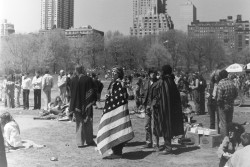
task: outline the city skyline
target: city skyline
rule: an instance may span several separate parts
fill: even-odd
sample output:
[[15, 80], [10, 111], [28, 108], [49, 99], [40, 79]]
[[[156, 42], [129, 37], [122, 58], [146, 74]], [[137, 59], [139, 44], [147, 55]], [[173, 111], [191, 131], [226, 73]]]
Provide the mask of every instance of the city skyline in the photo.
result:
[[[109, 30], [113, 31], [117, 30], [121, 32], [126, 35], [130, 34], [129, 33], [129, 29], [133, 23], [133, 0], [75, 0], [74, 27], [90, 25], [94, 28], [106, 32]], [[11, 23], [15, 25], [15, 29], [17, 33], [21, 33], [38, 32], [40, 28], [40, 22], [41, 18], [40, 13], [41, 11], [40, 0], [7, 0], [0, 0], [0, 19], [7, 19]], [[247, 9], [250, 5], [250, 0], [219, 0], [221, 1], [213, 0], [202, 1], [196, 0], [189, 0], [197, 7], [197, 19], [203, 21], [217, 21], [228, 16], [233, 16], [235, 19], [237, 14], [241, 14], [244, 21], [245, 20], [250, 20], [250, 11]], [[179, 17], [179, 6], [188, 0], [167, 0], [167, 8], [168, 14], [171, 16], [176, 28], [181, 24]]]

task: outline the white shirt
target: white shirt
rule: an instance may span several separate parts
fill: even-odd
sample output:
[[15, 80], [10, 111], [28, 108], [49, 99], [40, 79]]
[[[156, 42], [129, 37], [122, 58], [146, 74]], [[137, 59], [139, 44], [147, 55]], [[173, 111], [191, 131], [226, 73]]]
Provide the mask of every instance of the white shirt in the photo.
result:
[[33, 89], [42, 89], [42, 78], [40, 75], [38, 78], [35, 76], [34, 76], [32, 81]]
[[53, 77], [49, 74], [45, 74], [42, 79], [42, 89], [47, 88], [51, 89], [53, 86]]
[[8, 123], [4, 126], [4, 138], [6, 142], [10, 145], [14, 147], [18, 147], [22, 146], [22, 140], [21, 140], [19, 127], [17, 123], [13, 121], [12, 121]]
[[30, 78], [25, 78], [27, 79], [23, 78], [22, 83], [22, 88], [25, 89], [31, 89], [32, 87], [32, 83]]
[[226, 167], [250, 167], [250, 145], [249, 145], [235, 152], [231, 158], [229, 160], [225, 166]]

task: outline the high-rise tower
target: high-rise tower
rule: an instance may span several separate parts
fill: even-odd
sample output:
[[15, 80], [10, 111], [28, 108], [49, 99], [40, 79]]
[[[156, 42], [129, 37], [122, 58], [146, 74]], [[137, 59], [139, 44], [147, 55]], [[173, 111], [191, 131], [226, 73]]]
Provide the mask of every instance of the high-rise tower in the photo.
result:
[[41, 0], [41, 29], [46, 30], [52, 29], [55, 28], [70, 29], [68, 28], [73, 27], [74, 21], [74, 0]]
[[149, 34], [157, 34], [162, 31], [166, 31], [170, 29], [173, 29], [173, 23], [170, 16], [167, 13], [167, 0], [133, 0], [133, 27], [130, 28], [130, 33], [131, 35], [142, 36]]
[[191, 22], [195, 22], [197, 20], [197, 16], [196, 7], [191, 3], [193, 2], [188, 1], [184, 4], [180, 5], [180, 20], [179, 24], [180, 24], [177, 28], [185, 32], [187, 32], [188, 28], [188, 25], [191, 25]]

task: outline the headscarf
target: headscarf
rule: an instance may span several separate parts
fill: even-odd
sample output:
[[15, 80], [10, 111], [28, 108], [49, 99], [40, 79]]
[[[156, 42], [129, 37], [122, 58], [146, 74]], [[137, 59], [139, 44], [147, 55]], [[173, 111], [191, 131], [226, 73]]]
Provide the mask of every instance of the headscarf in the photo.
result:
[[169, 65], [166, 65], [162, 66], [162, 69], [163, 75], [171, 75], [172, 73], [172, 67]]

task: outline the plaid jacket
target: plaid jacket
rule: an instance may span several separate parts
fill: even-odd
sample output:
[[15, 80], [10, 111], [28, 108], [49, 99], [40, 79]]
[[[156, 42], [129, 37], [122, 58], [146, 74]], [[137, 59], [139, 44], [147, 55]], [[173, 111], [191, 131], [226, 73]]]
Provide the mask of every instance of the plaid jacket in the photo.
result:
[[233, 105], [234, 103], [234, 101], [238, 95], [237, 89], [231, 80], [227, 79], [223, 79], [218, 83], [217, 92], [217, 100], [218, 104], [226, 104]]

